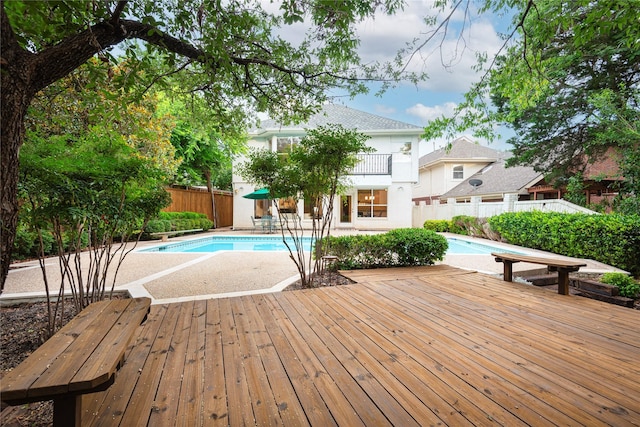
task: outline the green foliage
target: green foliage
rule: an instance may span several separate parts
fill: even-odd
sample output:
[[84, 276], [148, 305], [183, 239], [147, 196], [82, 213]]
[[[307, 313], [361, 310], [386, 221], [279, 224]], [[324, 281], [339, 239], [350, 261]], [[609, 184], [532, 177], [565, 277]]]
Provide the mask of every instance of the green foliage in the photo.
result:
[[635, 298], [639, 296], [640, 290], [640, 285], [631, 277], [626, 274], [622, 273], [614, 272], [609, 272], [602, 275], [600, 281], [603, 283], [612, 285], [617, 287], [621, 296], [631, 298]]
[[426, 220], [423, 225], [423, 229], [430, 230], [437, 232], [449, 232], [452, 226], [452, 221], [446, 220]]
[[145, 232], [150, 234], [151, 233], [175, 231], [185, 230], [200, 229], [206, 231], [213, 227], [213, 222], [207, 218], [205, 214], [193, 212], [163, 212], [165, 211], [159, 213], [157, 219], [148, 222], [147, 226], [145, 228]]
[[165, 221], [163, 220], [149, 220], [145, 228], [146, 233], [155, 233], [168, 231], [165, 227]]
[[584, 178], [582, 173], [577, 173], [567, 179], [566, 189], [566, 193], [563, 198], [568, 201], [577, 205], [582, 206], [586, 206], [586, 196], [585, 191], [586, 187], [584, 183]]
[[477, 237], [486, 237], [483, 230], [484, 219], [471, 216], [463, 215], [459, 215], [453, 217], [451, 221], [451, 227], [450, 231], [457, 234], [466, 235]]
[[[70, 288], [76, 313], [80, 311], [90, 303], [105, 298], [107, 290], [107, 277], [115, 283], [117, 275], [108, 270], [115, 264], [120, 264], [128, 252], [125, 249], [126, 243], [142, 229], [146, 221], [170, 202], [169, 194], [164, 190], [166, 171], [154, 159], [143, 156], [123, 136], [107, 126], [91, 126], [90, 132], [76, 136], [72, 134], [57, 135], [39, 126], [29, 129], [28, 138], [20, 153], [21, 169], [20, 194], [23, 201], [21, 219], [26, 228], [38, 236], [38, 256], [49, 255], [51, 235], [59, 260], [60, 275], [65, 279], [57, 285]], [[86, 249], [93, 255], [85, 258], [82, 254]]]
[[600, 215], [548, 213], [534, 211], [525, 212], [506, 213], [489, 218], [490, 229], [500, 234], [501, 238], [508, 243], [574, 257], [593, 259], [617, 267], [635, 274], [640, 274], [640, 215], [620, 215], [616, 214]]
[[325, 253], [329, 253], [338, 257], [337, 268], [342, 269], [358, 269], [420, 265], [430, 265], [437, 261], [442, 260], [448, 247], [447, 239], [431, 230], [412, 228], [408, 229], [396, 229], [383, 234], [343, 236], [337, 237], [327, 237], [318, 243]]

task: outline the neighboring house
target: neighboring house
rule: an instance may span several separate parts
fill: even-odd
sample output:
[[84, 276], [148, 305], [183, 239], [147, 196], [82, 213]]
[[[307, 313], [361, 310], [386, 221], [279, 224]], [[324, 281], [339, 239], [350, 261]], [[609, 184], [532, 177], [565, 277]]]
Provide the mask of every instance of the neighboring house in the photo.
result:
[[[337, 124], [349, 129], [354, 129], [371, 137], [366, 144], [375, 150], [369, 154], [361, 154], [362, 162], [357, 165], [348, 178], [352, 184], [351, 188], [334, 202], [334, 219], [331, 228], [344, 228], [364, 230], [386, 230], [403, 227], [412, 227], [412, 185], [418, 181], [418, 145], [423, 128], [335, 104], [326, 104], [319, 113], [312, 116], [306, 123], [288, 126], [282, 125], [272, 120], [263, 121], [260, 128], [250, 131], [249, 147], [283, 152], [304, 137], [306, 130], [329, 124]], [[252, 216], [258, 218], [269, 213], [270, 201], [245, 199], [241, 197], [258, 189], [254, 184], [245, 181], [237, 172], [238, 167], [247, 157], [241, 157], [234, 162], [233, 186], [234, 190], [234, 229], [252, 229]], [[281, 211], [299, 212], [303, 219], [303, 227], [310, 227], [313, 207], [303, 201], [294, 206], [287, 200], [278, 200]]]
[[542, 178], [541, 174], [534, 172], [532, 168], [524, 167], [504, 168], [504, 160], [506, 153], [474, 143], [470, 138], [463, 136], [453, 141], [449, 148], [441, 148], [421, 157], [419, 161], [419, 183], [413, 187], [413, 200], [416, 204], [423, 201], [428, 205], [437, 200], [444, 203], [449, 198], [454, 198], [459, 201], [468, 201], [471, 196], [479, 196], [485, 201], [502, 201], [505, 194], [518, 194], [522, 199], [528, 195], [527, 188]]
[[511, 195], [511, 199], [515, 201], [529, 200], [533, 198], [530, 192], [532, 187], [543, 181], [543, 175], [535, 171], [531, 167], [517, 166], [506, 168], [505, 163], [505, 157], [501, 157], [494, 162], [490, 163], [461, 182], [455, 187], [440, 196], [441, 203], [454, 198], [457, 203], [464, 202], [470, 202], [472, 197], [477, 197], [482, 202], [499, 202], [504, 200], [507, 195]]
[[[527, 166], [506, 167], [505, 162], [511, 154], [475, 144], [472, 140], [466, 137], [462, 137], [453, 141], [449, 149], [440, 149], [419, 158], [419, 182], [413, 187], [414, 214], [413, 226], [421, 226], [426, 219], [448, 219], [456, 215], [467, 215], [483, 217], [496, 215], [506, 211], [537, 210], [594, 213], [589, 210], [562, 200], [566, 189], [548, 185], [542, 174]], [[604, 199], [611, 199], [620, 179], [615, 154], [611, 152], [597, 162], [588, 165], [583, 174], [587, 204], [600, 202]]]
[[[618, 193], [618, 189], [624, 179], [620, 172], [618, 164], [619, 156], [615, 149], [610, 148], [604, 155], [591, 163], [588, 161], [582, 173], [586, 204], [591, 205], [602, 204], [609, 206]], [[561, 198], [564, 193], [564, 188], [559, 189], [542, 181], [540, 183], [529, 189], [535, 199]]]

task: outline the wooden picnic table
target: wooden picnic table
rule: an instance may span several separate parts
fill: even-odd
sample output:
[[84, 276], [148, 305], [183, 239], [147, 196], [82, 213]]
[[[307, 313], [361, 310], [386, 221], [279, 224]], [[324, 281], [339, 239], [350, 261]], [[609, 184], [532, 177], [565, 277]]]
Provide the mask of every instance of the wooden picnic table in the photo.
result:
[[569, 295], [569, 272], [573, 272], [577, 271], [582, 267], [587, 265], [580, 261], [567, 260], [555, 258], [541, 257], [509, 253], [492, 253], [496, 262], [503, 262], [504, 265], [503, 274], [504, 281], [512, 282], [513, 270], [512, 264], [522, 262], [537, 264], [546, 265], [549, 271], [558, 271], [558, 294]]
[[114, 382], [116, 372], [124, 361], [125, 352], [136, 330], [150, 312], [150, 298], [136, 298], [101, 301], [91, 304], [48, 340], [25, 360], [3, 378], [0, 387], [1, 400], [10, 405], [17, 405], [31, 402], [54, 400], [54, 426], [81, 426], [81, 395], [105, 390]]

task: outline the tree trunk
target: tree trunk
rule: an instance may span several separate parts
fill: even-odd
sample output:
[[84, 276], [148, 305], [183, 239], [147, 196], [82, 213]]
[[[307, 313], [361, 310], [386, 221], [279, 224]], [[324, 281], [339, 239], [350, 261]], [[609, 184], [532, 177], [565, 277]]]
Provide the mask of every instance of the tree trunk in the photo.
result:
[[214, 221], [213, 229], [217, 228], [218, 220], [215, 201], [215, 197], [211, 178], [211, 172], [208, 170], [204, 170], [204, 174], [206, 179], [208, 192], [211, 194], [212, 208], [212, 216]]
[[25, 129], [24, 124], [24, 118], [31, 98], [24, 89], [20, 87], [20, 82], [17, 82], [3, 71], [1, 85], [2, 89], [1, 100], [1, 146], [0, 150], [1, 166], [0, 175], [1, 179], [0, 188], [0, 222], [1, 226], [0, 235], [0, 250], [1, 254], [0, 277], [0, 294], [2, 293], [10, 266], [12, 249], [14, 243], [18, 219], [18, 204], [17, 193], [19, 173], [19, 151], [23, 141]]

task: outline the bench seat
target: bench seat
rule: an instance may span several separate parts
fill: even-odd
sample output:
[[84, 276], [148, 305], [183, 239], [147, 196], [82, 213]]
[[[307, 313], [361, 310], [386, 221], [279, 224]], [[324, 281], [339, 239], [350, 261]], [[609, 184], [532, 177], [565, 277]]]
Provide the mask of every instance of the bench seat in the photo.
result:
[[508, 253], [492, 253], [496, 262], [502, 262], [504, 265], [504, 272], [503, 277], [505, 281], [511, 282], [513, 279], [513, 269], [512, 264], [520, 262], [547, 265], [548, 271], [558, 271], [558, 294], [569, 295], [569, 272], [573, 272], [577, 271], [582, 267], [587, 265], [580, 261], [568, 260], [553, 258], [541, 257]]
[[150, 236], [161, 236], [163, 242], [168, 241], [168, 237], [171, 236], [180, 234], [184, 234], [205, 231], [201, 228], [199, 229], [177, 230], [173, 231], [163, 232], [158, 232], [150, 233]]
[[54, 426], [80, 425], [81, 403], [81, 395], [104, 390], [113, 383], [116, 372], [124, 361], [126, 350], [136, 330], [145, 319], [150, 309], [150, 298], [137, 298], [100, 301], [89, 305], [20, 364], [4, 377], [0, 385], [0, 399], [11, 406], [32, 402], [54, 400]]

